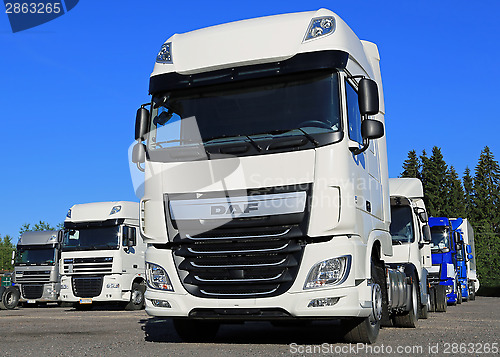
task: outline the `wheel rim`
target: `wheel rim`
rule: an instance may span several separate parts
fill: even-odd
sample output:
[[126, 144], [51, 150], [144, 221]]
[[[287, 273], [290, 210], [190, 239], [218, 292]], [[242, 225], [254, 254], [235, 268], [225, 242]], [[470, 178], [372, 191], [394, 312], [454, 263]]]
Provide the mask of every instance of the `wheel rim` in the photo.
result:
[[372, 311], [370, 315], [370, 322], [372, 325], [377, 323], [381, 320], [382, 314], [382, 292], [380, 287], [379, 284], [373, 284], [372, 287]]
[[135, 289], [132, 293], [132, 301], [135, 305], [139, 305], [141, 304], [143, 300], [142, 293], [140, 291], [136, 290]]
[[12, 293], [8, 293], [7, 298], [7, 303], [9, 306], [13, 304], [14, 300], [14, 294]]

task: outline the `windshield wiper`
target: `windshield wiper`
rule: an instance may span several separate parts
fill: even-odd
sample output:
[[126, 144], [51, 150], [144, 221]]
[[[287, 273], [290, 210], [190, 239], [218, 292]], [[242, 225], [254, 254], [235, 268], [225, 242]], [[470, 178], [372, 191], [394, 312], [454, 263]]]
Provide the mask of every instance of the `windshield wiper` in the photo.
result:
[[300, 130], [307, 139], [313, 143], [316, 147], [319, 146], [320, 143], [316, 140], [309, 134], [302, 129], [303, 128], [298, 128], [298, 130]]
[[262, 151], [262, 149], [250, 136], [246, 135], [237, 135], [233, 136], [222, 136], [212, 137], [208, 139], [203, 141], [203, 144], [208, 144], [213, 141], [216, 140], [225, 139], [229, 140], [233, 139], [237, 139], [241, 141], [245, 141], [243, 140], [246, 139], [259, 151]]

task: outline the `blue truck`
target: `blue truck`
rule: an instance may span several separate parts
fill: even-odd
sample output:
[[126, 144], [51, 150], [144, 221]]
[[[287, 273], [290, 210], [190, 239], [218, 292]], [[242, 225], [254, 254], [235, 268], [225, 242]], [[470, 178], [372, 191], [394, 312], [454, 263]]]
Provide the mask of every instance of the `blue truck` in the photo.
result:
[[449, 219], [445, 217], [430, 217], [429, 222], [432, 238], [431, 246], [432, 260], [432, 267], [429, 271], [429, 280], [431, 285], [438, 286], [444, 286], [447, 298], [447, 303], [453, 305], [461, 302], [461, 294], [457, 287], [456, 260], [456, 232], [453, 231], [451, 223]]

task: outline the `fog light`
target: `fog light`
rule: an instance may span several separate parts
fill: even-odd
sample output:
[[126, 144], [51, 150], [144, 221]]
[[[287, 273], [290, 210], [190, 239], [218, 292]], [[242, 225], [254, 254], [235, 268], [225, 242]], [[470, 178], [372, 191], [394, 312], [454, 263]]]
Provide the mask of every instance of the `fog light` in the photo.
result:
[[446, 286], [446, 294], [449, 294], [453, 292], [453, 287], [451, 285], [447, 285], [449, 286]]
[[169, 302], [165, 300], [150, 299], [151, 302], [153, 306], [158, 307], [167, 308], [171, 308], [171, 306]]
[[337, 297], [331, 297], [329, 298], [322, 298], [314, 299], [309, 302], [308, 307], [321, 307], [332, 306], [336, 304], [339, 300], [339, 298]]

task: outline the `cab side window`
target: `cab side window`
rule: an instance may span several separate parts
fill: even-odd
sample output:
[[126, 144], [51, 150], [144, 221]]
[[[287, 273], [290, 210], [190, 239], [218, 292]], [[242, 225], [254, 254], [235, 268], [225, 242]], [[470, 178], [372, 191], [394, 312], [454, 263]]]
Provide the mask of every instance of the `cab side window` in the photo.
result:
[[349, 131], [349, 138], [352, 140], [362, 144], [363, 140], [361, 134], [361, 117], [359, 109], [358, 99], [358, 95], [354, 88], [346, 80], [346, 87], [347, 111], [347, 115]]
[[136, 229], [133, 227], [128, 226], [124, 226], [123, 228], [122, 243], [123, 246], [127, 246], [127, 243], [129, 239], [132, 239], [133, 243], [133, 246], [136, 246]]

